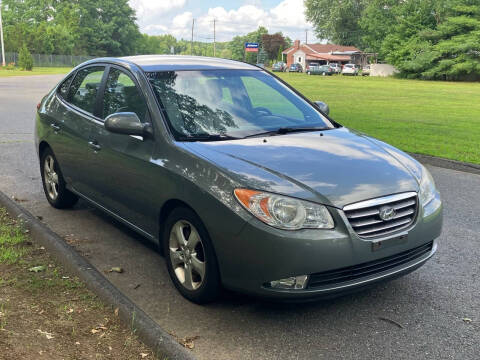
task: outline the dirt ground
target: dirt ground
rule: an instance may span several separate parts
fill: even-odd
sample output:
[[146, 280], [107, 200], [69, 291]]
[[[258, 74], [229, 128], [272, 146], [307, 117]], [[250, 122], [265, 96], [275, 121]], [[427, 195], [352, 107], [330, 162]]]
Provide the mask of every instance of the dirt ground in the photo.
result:
[[138, 340], [133, 331], [119, 321], [116, 310], [106, 306], [77, 279], [70, 276], [57, 266], [43, 248], [30, 241], [27, 230], [10, 218], [3, 209], [0, 209], [0, 360], [77, 359], [154, 359], [152, 352]]

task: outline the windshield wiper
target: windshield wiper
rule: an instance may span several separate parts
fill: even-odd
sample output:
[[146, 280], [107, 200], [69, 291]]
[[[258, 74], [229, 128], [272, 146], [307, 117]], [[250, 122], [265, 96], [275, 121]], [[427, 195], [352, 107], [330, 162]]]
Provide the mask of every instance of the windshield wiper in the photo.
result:
[[196, 135], [182, 136], [178, 137], [178, 141], [194, 142], [198, 141], [202, 142], [213, 141], [217, 141], [232, 140], [241, 139], [238, 137], [236, 137], [225, 134], [202, 134], [200, 135]]
[[331, 128], [325, 127], [280, 127], [279, 129], [258, 133], [257, 133], [245, 136], [244, 138], [254, 137], [268, 135], [272, 136], [273, 135], [281, 135], [289, 133], [300, 132], [308, 132], [317, 131], [328, 130]]

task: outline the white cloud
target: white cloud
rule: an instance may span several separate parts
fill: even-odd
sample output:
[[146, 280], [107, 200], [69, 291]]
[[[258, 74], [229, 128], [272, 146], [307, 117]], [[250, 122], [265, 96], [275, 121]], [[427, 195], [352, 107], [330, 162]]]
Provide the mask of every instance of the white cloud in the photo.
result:
[[[159, 0], [130, 0], [130, 4], [137, 10], [138, 21], [141, 31], [152, 35], [169, 33], [178, 38], [190, 39], [191, 33], [192, 18], [195, 18], [195, 28], [194, 35], [196, 40], [211, 41], [213, 36], [213, 19], [216, 19], [216, 36], [218, 41], [227, 41], [238, 35], [243, 35], [256, 29], [260, 26], [265, 26], [271, 33], [280, 31], [293, 39], [304, 38], [306, 29], [311, 29], [311, 25], [305, 20], [303, 1], [297, 0], [283, 0], [276, 6], [270, 9], [261, 8], [261, 1], [248, 1], [243, 5], [235, 9], [227, 10], [221, 6], [210, 8], [205, 12], [200, 14], [194, 14], [186, 8], [186, 0], [171, 0], [167, 1]], [[314, 41], [312, 30], [309, 34], [309, 42]]]

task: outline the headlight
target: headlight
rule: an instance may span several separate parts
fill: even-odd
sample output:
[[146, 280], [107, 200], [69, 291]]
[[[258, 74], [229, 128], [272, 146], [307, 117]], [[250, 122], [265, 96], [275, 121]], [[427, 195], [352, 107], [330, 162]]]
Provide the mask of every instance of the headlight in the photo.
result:
[[246, 189], [235, 189], [234, 193], [239, 202], [251, 213], [260, 220], [274, 227], [287, 230], [296, 230], [305, 228], [318, 229], [332, 229], [334, 225], [333, 219], [325, 206], [293, 198], [270, 193]]
[[436, 190], [435, 184], [433, 178], [428, 170], [423, 166], [422, 173], [422, 177], [420, 181], [419, 199], [422, 206], [425, 206], [432, 201], [435, 196]]

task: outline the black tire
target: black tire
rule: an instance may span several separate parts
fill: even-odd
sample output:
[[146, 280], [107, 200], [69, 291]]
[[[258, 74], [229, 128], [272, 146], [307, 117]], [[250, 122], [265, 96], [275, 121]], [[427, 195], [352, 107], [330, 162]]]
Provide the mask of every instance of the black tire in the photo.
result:
[[[211, 302], [217, 298], [221, 291], [221, 284], [217, 260], [213, 246], [207, 231], [201, 220], [191, 209], [184, 207], [178, 207], [171, 212], [165, 221], [163, 228], [162, 240], [163, 250], [168, 271], [171, 279], [178, 291], [187, 299], [198, 304], [203, 304]], [[183, 274], [184, 283], [188, 283], [186, 274], [188, 263], [187, 254], [175, 245], [176, 239], [170, 239], [172, 230], [175, 232], [174, 226], [183, 222], [188, 223], [183, 230], [184, 240], [190, 240], [190, 235], [194, 233], [189, 226], [193, 226], [200, 238], [201, 248], [198, 246], [191, 250], [190, 257], [190, 267], [191, 280], [195, 275], [200, 282], [197, 288], [193, 288], [182, 283], [175, 271], [176, 270]], [[202, 279], [199, 273], [195, 273], [195, 267], [191, 265], [194, 258], [203, 260], [204, 266], [204, 275]], [[181, 253], [183, 260], [178, 260], [177, 256], [172, 255]], [[173, 261], [174, 256], [178, 265], [174, 268]]]
[[[66, 184], [56, 158], [53, 152], [50, 148], [46, 148], [41, 154], [40, 159], [40, 168], [43, 188], [47, 199], [51, 206], [58, 209], [70, 208], [75, 205], [78, 200], [78, 197], [66, 188]], [[49, 162], [48, 168], [53, 168], [54, 174], [48, 171], [45, 171], [47, 159]], [[56, 180], [53, 179], [57, 179], [55, 185], [51, 182]]]

